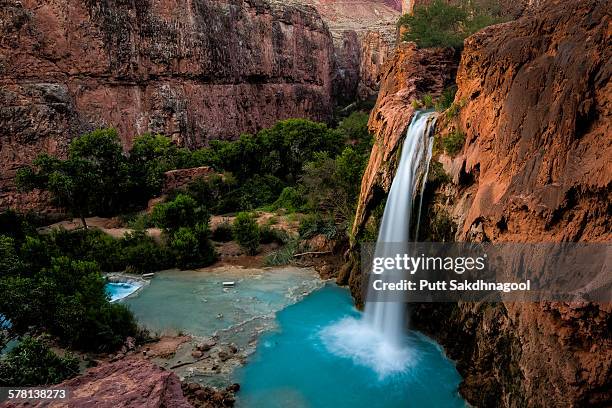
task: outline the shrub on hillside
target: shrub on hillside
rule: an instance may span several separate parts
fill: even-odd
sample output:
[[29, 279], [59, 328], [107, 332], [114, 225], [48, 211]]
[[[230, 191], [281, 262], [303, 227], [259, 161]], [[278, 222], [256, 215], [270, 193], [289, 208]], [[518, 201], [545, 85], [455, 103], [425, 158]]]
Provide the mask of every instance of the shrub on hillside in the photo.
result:
[[158, 204], [154, 208], [151, 217], [155, 225], [168, 231], [173, 231], [183, 227], [193, 226], [199, 223], [208, 223], [208, 213], [205, 208], [198, 203], [195, 199], [188, 195], [184, 194], [179, 194], [170, 201]]
[[233, 237], [232, 226], [227, 220], [225, 220], [219, 224], [213, 229], [212, 236], [212, 241], [223, 242], [227, 242], [232, 241]]
[[416, 5], [413, 14], [405, 14], [399, 20], [398, 25], [403, 26], [407, 29], [402, 38], [405, 41], [414, 41], [421, 48], [439, 47], [451, 47], [459, 49], [463, 47], [463, 41], [467, 37], [487, 26], [503, 21], [490, 7], [484, 7], [480, 1], [472, 1], [464, 0], [450, 4], [443, 0], [435, 0], [428, 5]]
[[447, 154], [453, 156], [460, 152], [463, 147], [465, 143], [466, 134], [459, 130], [455, 130], [455, 131], [443, 138], [442, 139], [442, 143], [443, 147]]
[[208, 266], [215, 262], [216, 258], [216, 253], [213, 245], [210, 239], [210, 235], [207, 222], [206, 224], [197, 224], [192, 228], [186, 227], [182, 227], [172, 233], [170, 237], [169, 246], [174, 256], [177, 266], [183, 269], [197, 268]]
[[277, 199], [272, 205], [272, 209], [278, 209], [282, 208], [290, 212], [296, 212], [304, 210], [306, 204], [306, 200], [303, 193], [300, 188], [292, 187], [285, 187], [280, 194]]
[[250, 255], [255, 255], [258, 251], [260, 240], [260, 230], [255, 218], [252, 214], [245, 212], [241, 212], [236, 217], [233, 223], [233, 236], [235, 241]]
[[337, 227], [332, 219], [324, 219], [318, 214], [309, 214], [302, 219], [299, 226], [299, 233], [301, 238], [308, 239], [321, 234], [327, 238], [332, 239], [336, 237], [338, 233]]
[[11, 293], [11, 296], [0, 297], [0, 309], [3, 315], [11, 321], [10, 331], [16, 335], [22, 335], [34, 330], [44, 330], [57, 337], [62, 344], [84, 350], [99, 351], [113, 350], [120, 346], [127, 336], [133, 336], [137, 330], [134, 319], [130, 312], [122, 306], [109, 303], [105, 289], [105, 281], [100, 272], [98, 265], [94, 262], [74, 260], [64, 256], [50, 258], [50, 264], [39, 271], [31, 271], [29, 275], [4, 275], [0, 277], [0, 293]]
[[260, 243], [263, 244], [278, 243], [276, 244], [282, 245], [286, 243], [290, 240], [289, 234], [285, 231], [277, 228], [273, 228], [269, 225], [265, 225], [260, 228]]
[[294, 256], [297, 250], [299, 244], [297, 239], [289, 240], [281, 249], [272, 252], [266, 256], [264, 263], [267, 266], [282, 266], [290, 264], [295, 260]]
[[126, 234], [119, 242], [121, 248], [118, 255], [120, 256], [122, 268], [130, 272], [137, 273], [148, 273], [161, 270], [166, 269], [172, 266], [172, 257], [168, 250], [164, 246], [159, 244], [150, 236], [144, 231], [140, 230]]

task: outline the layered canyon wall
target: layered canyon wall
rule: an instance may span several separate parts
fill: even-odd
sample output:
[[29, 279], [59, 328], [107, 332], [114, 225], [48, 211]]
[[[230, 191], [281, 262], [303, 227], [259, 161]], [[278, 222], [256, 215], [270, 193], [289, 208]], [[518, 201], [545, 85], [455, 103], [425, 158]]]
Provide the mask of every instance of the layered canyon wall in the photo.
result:
[[0, 208], [13, 207], [43, 211], [49, 203], [39, 194], [19, 195], [14, 192], [13, 180], [16, 170], [42, 152], [63, 156], [71, 139], [94, 128], [109, 126], [117, 128], [125, 147], [129, 148], [134, 137], [145, 132], [159, 132], [171, 137], [180, 145], [197, 148], [211, 139], [235, 138], [244, 132], [253, 132], [286, 118], [301, 117], [322, 121], [330, 120], [337, 101], [347, 102], [376, 94], [378, 70], [394, 44], [395, 22], [400, 13], [382, 0], [325, 1], [229, 0], [139, 0], [132, 2], [77, 0], [0, 0]]
[[401, 14], [401, 4], [394, 0], [289, 0], [301, 4], [309, 4], [316, 8], [329, 27], [335, 48], [334, 94], [341, 106], [356, 100], [368, 100], [376, 97], [378, 90], [378, 77], [385, 61], [393, 52], [397, 35], [397, 22]]
[[[532, 6], [518, 20], [489, 27], [466, 40], [458, 70], [456, 103], [462, 107], [454, 120], [443, 119], [438, 132], [442, 135], [456, 129], [466, 134], [465, 146], [455, 158], [442, 154], [438, 158], [453, 181], [443, 185], [435, 193], [437, 200], [423, 216], [432, 218], [441, 210], [454, 220], [457, 240], [505, 242], [540, 242], [609, 241], [612, 237], [612, 149], [611, 100], [610, 1], [580, 0], [568, 7], [564, 1], [551, 0]], [[565, 303], [505, 303], [489, 304], [435, 304], [411, 305], [412, 325], [440, 340], [464, 377], [460, 390], [465, 399], [477, 406], [605, 406], [612, 398], [612, 341], [610, 337], [611, 305], [580, 302]], [[409, 77], [400, 83], [383, 80], [379, 99], [369, 124], [377, 139], [364, 179], [353, 232], [358, 236], [370, 219], [370, 212], [385, 195], [394, 173], [393, 159], [412, 113], [413, 84]], [[386, 75], [400, 77], [414, 58], [396, 59]], [[356, 266], [344, 277], [359, 298], [361, 277]], [[401, 95], [408, 95], [402, 110]], [[432, 91], [428, 87], [416, 96]]]

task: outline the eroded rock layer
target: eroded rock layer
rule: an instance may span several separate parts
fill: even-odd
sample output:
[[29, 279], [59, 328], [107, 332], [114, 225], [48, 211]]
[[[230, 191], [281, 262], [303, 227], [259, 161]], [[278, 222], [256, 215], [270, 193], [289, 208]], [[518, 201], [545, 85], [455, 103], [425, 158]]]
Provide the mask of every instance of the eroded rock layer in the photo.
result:
[[364, 100], [376, 97], [379, 83], [378, 76], [386, 59], [392, 54], [396, 41], [397, 22], [401, 14], [401, 6], [398, 1], [392, 0], [287, 0], [301, 4], [309, 4], [316, 8], [328, 26], [333, 39], [335, 51], [334, 94], [341, 105], [352, 102], [356, 99]]
[[314, 8], [301, 5], [238, 0], [166, 1], [139, 0], [132, 2], [73, 0], [68, 1], [0, 0], [0, 189], [10, 186], [15, 170], [43, 151], [62, 155], [72, 137], [95, 127], [112, 126], [117, 128], [125, 146], [129, 146], [134, 136], [148, 131], [164, 133], [185, 146], [200, 146], [210, 139], [236, 137], [242, 132], [252, 132], [285, 118], [298, 117], [327, 120], [332, 112], [332, 78], [334, 67], [334, 48], [326, 25]]
[[[63, 400], [30, 402], [14, 404], [8, 403], [7, 407], [15, 408], [19, 407], [108, 408], [124, 407], [129, 408], [139, 408], [143, 407], [158, 408], [170, 407], [175, 408], [193, 408], [184, 395], [178, 377], [170, 371], [165, 370], [145, 360], [123, 360], [115, 363], [105, 363], [98, 367], [89, 370], [84, 374], [53, 387], [67, 389], [69, 393], [69, 400]], [[210, 406], [224, 406], [220, 404]]]

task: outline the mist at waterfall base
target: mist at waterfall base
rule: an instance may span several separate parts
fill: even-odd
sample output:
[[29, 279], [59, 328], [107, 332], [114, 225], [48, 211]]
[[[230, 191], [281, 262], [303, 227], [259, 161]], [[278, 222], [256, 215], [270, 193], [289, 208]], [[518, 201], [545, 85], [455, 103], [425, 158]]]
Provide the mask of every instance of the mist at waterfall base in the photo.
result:
[[[364, 316], [360, 318], [347, 318], [324, 330], [329, 349], [352, 359], [358, 364], [367, 366], [376, 372], [380, 378], [410, 370], [415, 363], [415, 353], [405, 332], [406, 322], [405, 303], [385, 300], [385, 293], [368, 293]], [[408, 129], [395, 178], [390, 189], [381, 224], [376, 249], [375, 257], [394, 257], [410, 240], [411, 221], [413, 205], [420, 179], [424, 180], [427, 174], [432, 151], [432, 130], [435, 123], [435, 114], [431, 112], [416, 112]], [[384, 280], [390, 275], [380, 275], [375, 278]], [[385, 243], [397, 243], [391, 246]]]
[[237, 369], [233, 379], [242, 385], [237, 397], [237, 408], [348, 408], [467, 407], [457, 391], [461, 378], [452, 361], [446, 358], [441, 347], [425, 336], [415, 332], [406, 333], [403, 340], [408, 359], [406, 364], [392, 374], [381, 377], [374, 367], [378, 364], [376, 357], [368, 355], [369, 351], [374, 352], [380, 339], [374, 331], [355, 331], [353, 339], [342, 336], [344, 325], [361, 321], [361, 313], [355, 308], [349, 291], [334, 284], [328, 284], [298, 302], [277, 313], [277, 329], [262, 336], [259, 340], [256, 352], [250, 357], [246, 365]]
[[[289, 307], [278, 314], [279, 331], [264, 337], [260, 342], [254, 360], [239, 371], [237, 379], [243, 386], [239, 396], [240, 407], [386, 407], [465, 407], [457, 391], [460, 377], [452, 362], [446, 358], [438, 345], [421, 334], [405, 330], [405, 303], [386, 302], [384, 296], [367, 302], [363, 315], [354, 308], [349, 292], [331, 284], [309, 296], [301, 302]], [[390, 242], [408, 242], [413, 202], [419, 179], [426, 176], [431, 155], [431, 131], [434, 121], [433, 113], [417, 112], [409, 128], [395, 179], [392, 184], [380, 228], [376, 256], [395, 256], [384, 252], [385, 248], [392, 247], [397, 253], [398, 247], [381, 245]]]

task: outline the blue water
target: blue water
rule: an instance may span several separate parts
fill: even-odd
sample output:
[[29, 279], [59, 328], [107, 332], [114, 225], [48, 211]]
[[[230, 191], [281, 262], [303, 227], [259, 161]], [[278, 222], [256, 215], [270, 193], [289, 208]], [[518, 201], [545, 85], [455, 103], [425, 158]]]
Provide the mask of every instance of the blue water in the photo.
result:
[[140, 289], [141, 285], [136, 284], [132, 283], [120, 282], [110, 282], [105, 285], [106, 292], [110, 297], [110, 301], [113, 302], [124, 298], [130, 295], [139, 289]]
[[[249, 408], [346, 408], [443, 407], [466, 407], [464, 401], [459, 397], [457, 389], [461, 379], [453, 363], [445, 357], [440, 347], [425, 336], [412, 332], [406, 335], [402, 349], [393, 351], [392, 360], [371, 334], [359, 332], [361, 314], [354, 307], [348, 291], [330, 284], [313, 293], [300, 302], [290, 306], [278, 313], [278, 329], [265, 335], [261, 338], [255, 354], [251, 356], [246, 366], [236, 369], [235, 379], [242, 387], [238, 395], [238, 406]], [[382, 363], [377, 358], [382, 355]]]
[[[240, 345], [248, 343], [255, 333], [274, 325], [275, 313], [298, 299], [304, 294], [320, 286], [320, 280], [313, 270], [293, 267], [274, 268], [265, 270], [234, 268], [227, 267], [204, 271], [167, 271], [156, 273], [155, 278], [138, 295], [125, 300], [125, 304], [132, 310], [139, 322], [153, 332], [161, 334], [179, 332], [201, 337], [211, 336], [220, 331], [236, 329], [230, 334], [235, 337], [228, 340]], [[223, 281], [235, 281], [235, 287], [223, 288]]]

